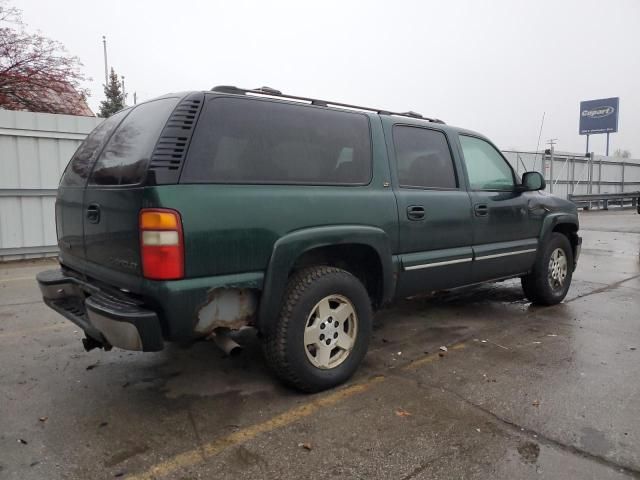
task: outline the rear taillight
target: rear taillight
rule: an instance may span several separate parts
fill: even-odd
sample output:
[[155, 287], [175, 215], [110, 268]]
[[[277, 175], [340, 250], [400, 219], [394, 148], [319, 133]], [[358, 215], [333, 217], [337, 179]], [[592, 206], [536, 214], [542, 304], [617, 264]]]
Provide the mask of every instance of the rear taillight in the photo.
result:
[[182, 225], [180, 216], [177, 211], [166, 209], [143, 209], [140, 213], [139, 220], [142, 266], [143, 276], [148, 279], [159, 280], [175, 280], [184, 278], [184, 251]]

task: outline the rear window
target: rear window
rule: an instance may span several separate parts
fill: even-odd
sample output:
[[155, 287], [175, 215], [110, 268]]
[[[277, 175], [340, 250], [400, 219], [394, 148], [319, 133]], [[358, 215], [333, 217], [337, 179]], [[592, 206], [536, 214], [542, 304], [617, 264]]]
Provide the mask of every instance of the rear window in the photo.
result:
[[143, 180], [150, 157], [168, 117], [178, 102], [178, 98], [166, 98], [138, 105], [131, 112], [123, 121], [109, 140], [95, 165], [89, 181], [89, 185], [127, 185], [139, 183]]
[[124, 117], [131, 111], [128, 109], [120, 112], [110, 117], [97, 126], [86, 138], [76, 151], [66, 168], [61, 179], [60, 186], [79, 186], [84, 187], [94, 162], [97, 156], [115, 128]]
[[458, 187], [453, 162], [445, 135], [441, 132], [423, 128], [408, 126], [395, 126], [393, 131], [399, 182], [401, 187], [419, 188], [453, 189]]
[[367, 185], [371, 178], [371, 144], [368, 118], [363, 114], [331, 110], [321, 107], [299, 106], [264, 100], [229, 98], [213, 98], [206, 103], [197, 125], [181, 179], [181, 183], [258, 183], [281, 184], [348, 185]]

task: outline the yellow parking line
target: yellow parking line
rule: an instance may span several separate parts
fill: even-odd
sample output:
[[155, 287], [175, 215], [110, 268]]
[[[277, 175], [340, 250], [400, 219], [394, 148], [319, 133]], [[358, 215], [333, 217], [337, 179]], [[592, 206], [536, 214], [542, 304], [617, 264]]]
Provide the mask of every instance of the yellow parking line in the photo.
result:
[[[376, 376], [365, 382], [342, 389], [316, 399], [308, 403], [284, 412], [266, 421], [240, 430], [229, 435], [205, 444], [197, 448], [184, 452], [151, 467], [146, 471], [128, 476], [126, 480], [151, 480], [170, 476], [181, 469], [201, 463], [231, 447], [245, 443], [264, 433], [284, 427], [313, 414], [323, 408], [334, 405], [346, 399], [362, 393], [385, 380], [385, 376]], [[403, 368], [407, 370], [415, 369], [431, 362], [438, 358], [438, 354], [431, 354], [410, 363]], [[465, 348], [464, 343], [458, 343], [449, 348], [449, 350], [459, 350]]]
[[58, 328], [66, 328], [72, 326], [74, 326], [79, 329], [76, 325], [70, 322], [65, 322], [59, 324], [51, 325], [20, 330], [15, 331], [11, 331], [3, 333], [0, 333], [0, 338], [17, 337], [34, 333], [42, 331], [54, 330]]
[[377, 376], [363, 383], [342, 389], [285, 412], [266, 421], [243, 429], [204, 445], [199, 448], [184, 452], [152, 467], [148, 470], [136, 475], [129, 476], [128, 480], [147, 480], [168, 476], [182, 468], [199, 463], [217, 454], [230, 447], [244, 443], [263, 433], [287, 426], [302, 418], [310, 416], [322, 408], [331, 406], [345, 399], [362, 393], [384, 380], [383, 376]]
[[[431, 363], [439, 358], [440, 352], [436, 353], [433, 353], [426, 356], [418, 359], [408, 364], [403, 367], [404, 370], [413, 370], [417, 368], [425, 365]], [[457, 343], [447, 349], [450, 350], [459, 350], [465, 348], [465, 343]]]

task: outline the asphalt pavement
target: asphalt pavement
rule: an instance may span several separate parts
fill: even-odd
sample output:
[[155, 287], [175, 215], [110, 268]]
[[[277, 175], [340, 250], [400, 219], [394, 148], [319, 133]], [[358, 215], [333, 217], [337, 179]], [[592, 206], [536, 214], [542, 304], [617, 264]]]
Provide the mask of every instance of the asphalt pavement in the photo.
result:
[[240, 336], [245, 348], [241, 355], [227, 358], [209, 341], [187, 347], [172, 345], [158, 353], [83, 351], [81, 330], [43, 305], [33, 276], [55, 264], [51, 259], [0, 265], [0, 479], [129, 479], [344, 478], [427, 479], [470, 478], [575, 479], [640, 478], [640, 216], [633, 209], [581, 213], [583, 251], [567, 300], [555, 307], [534, 307], [524, 298], [518, 280], [406, 299], [378, 313], [369, 354], [355, 377], [344, 386], [318, 395], [304, 395], [283, 387], [270, 375], [262, 359], [259, 342], [249, 330]]

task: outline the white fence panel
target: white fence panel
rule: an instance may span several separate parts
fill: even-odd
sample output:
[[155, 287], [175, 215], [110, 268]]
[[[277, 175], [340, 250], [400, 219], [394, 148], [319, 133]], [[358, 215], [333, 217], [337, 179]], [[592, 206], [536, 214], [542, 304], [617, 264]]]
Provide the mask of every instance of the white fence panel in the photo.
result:
[[66, 115], [0, 110], [0, 261], [36, 257], [54, 254], [57, 250], [54, 212], [55, 194], [59, 179], [66, 165], [80, 143], [103, 119], [94, 117], [85, 117]]
[[538, 171], [544, 175], [547, 183], [547, 191], [565, 199], [568, 194], [609, 193], [640, 191], [640, 160], [634, 159], [625, 159], [613, 157], [595, 156], [591, 160], [584, 155], [564, 152], [556, 152], [552, 155], [544, 152], [532, 152], [504, 151], [505, 156], [520, 175], [525, 171]]

